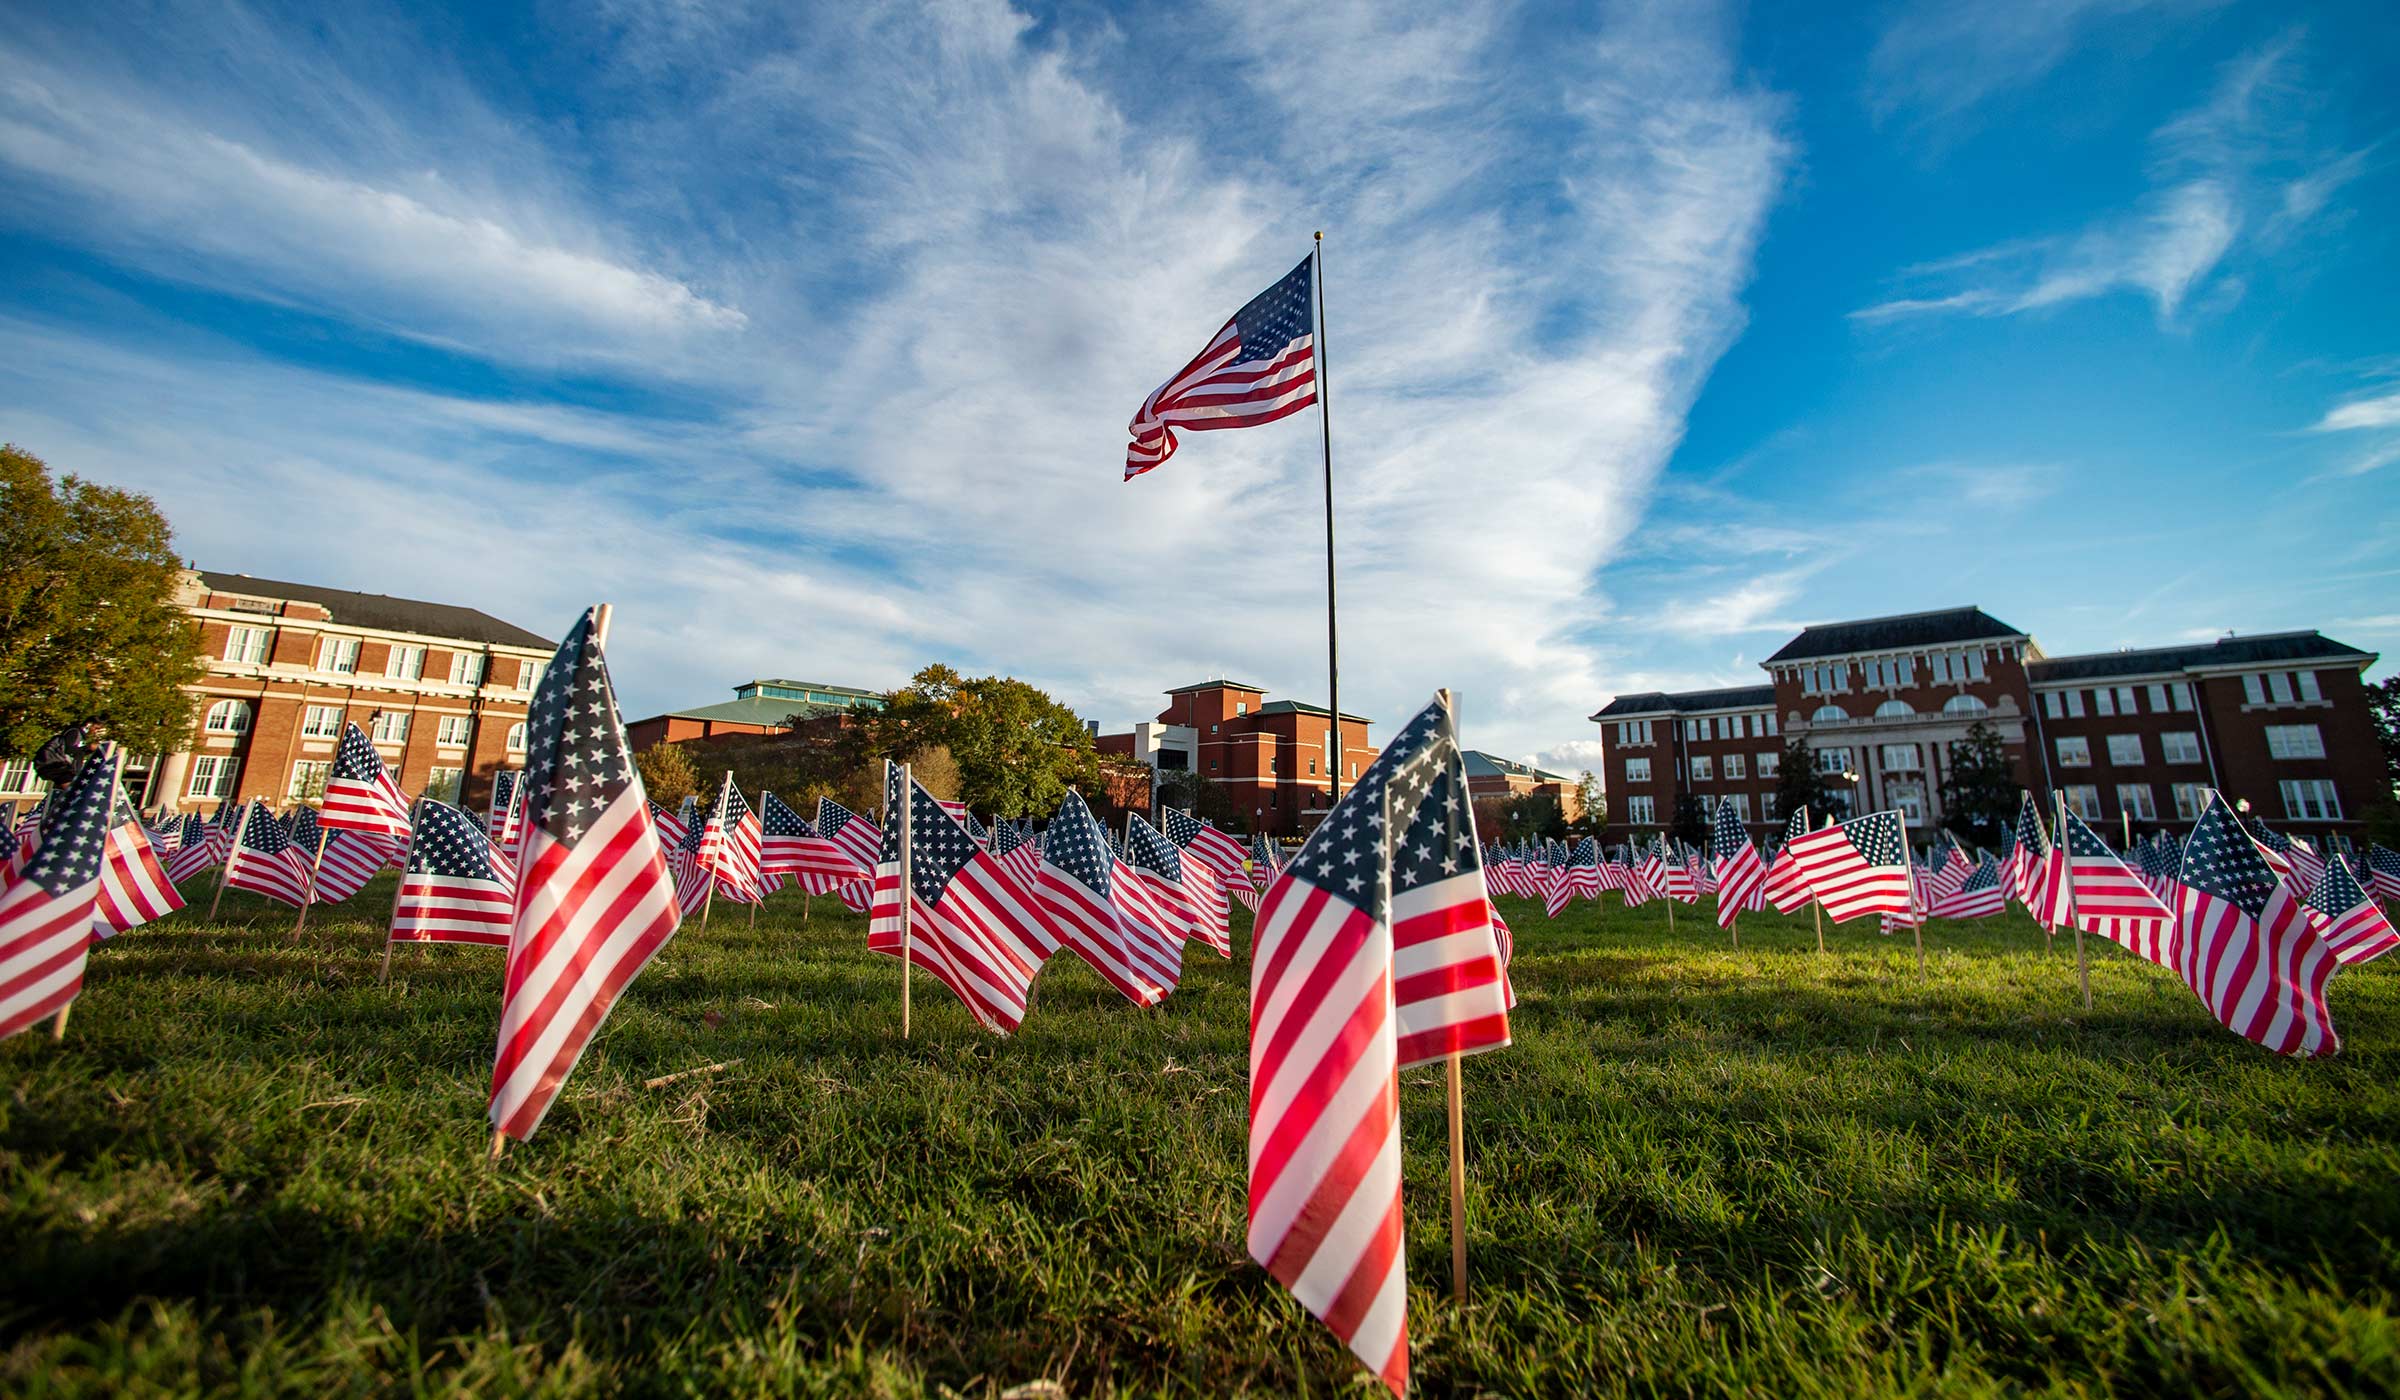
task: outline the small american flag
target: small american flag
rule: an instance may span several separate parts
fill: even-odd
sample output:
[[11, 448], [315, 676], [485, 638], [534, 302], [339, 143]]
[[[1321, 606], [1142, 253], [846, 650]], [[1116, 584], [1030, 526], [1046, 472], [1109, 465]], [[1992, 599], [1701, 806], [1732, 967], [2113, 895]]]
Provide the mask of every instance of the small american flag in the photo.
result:
[[1224, 957], [1231, 957], [1229, 902], [1209, 869], [1173, 844], [1139, 815], [1130, 815], [1128, 821], [1125, 860], [1147, 886], [1159, 906], [1181, 921], [1185, 937], [1201, 942]]
[[513, 817], [520, 797], [519, 782], [521, 770], [503, 769], [495, 772], [491, 800], [486, 819], [486, 833], [489, 840], [496, 844], [502, 839], [503, 830]]
[[737, 903], [758, 903], [764, 895], [761, 867], [761, 826], [742, 791], [727, 781], [703, 828], [696, 854], [696, 865], [713, 876], [718, 894]]
[[1104, 831], [1078, 793], [1070, 792], [1051, 822], [1031, 885], [1069, 948], [1137, 1006], [1158, 1004], [1179, 983], [1183, 940], [1164, 911], [1157, 908], [1143, 882], [1109, 848]]
[[117, 798], [102, 868], [100, 895], [97, 902], [94, 935], [104, 939], [186, 907], [161, 861], [150, 832], [120, 791]]
[[117, 761], [96, 750], [85, 757], [75, 776], [46, 800], [47, 814], [28, 857], [0, 876], [0, 1038], [11, 1036], [64, 1009], [80, 992], [96, 914], [116, 786]]
[[[687, 824], [682, 817], [668, 811], [653, 800], [646, 800], [647, 810], [657, 839], [663, 849], [670, 851], [680, 848], [685, 839]], [[486, 833], [496, 839], [498, 835], [497, 807], [493, 818]]]
[[2324, 1002], [2325, 985], [2339, 964], [2328, 946], [2310, 929], [2299, 900], [2269, 866], [2219, 795], [2212, 795], [2185, 847], [2175, 946], [2176, 967], [2185, 982], [2224, 1026], [2278, 1054], [2335, 1054], [2340, 1041]]
[[2366, 866], [2371, 888], [2377, 897], [2388, 902], [2400, 902], [2400, 852], [2377, 843], [2370, 845], [2367, 855]]
[[870, 876], [877, 865], [884, 835], [877, 823], [855, 813], [829, 797], [820, 797], [816, 824], [819, 834], [831, 842], [854, 862], [861, 876]]
[[[1040, 909], [920, 784], [904, 783], [901, 766], [886, 761], [887, 820], [874, 883], [868, 942], [869, 950], [908, 958], [940, 979], [985, 1027], [1003, 1035], [1015, 1031], [1026, 1013], [1032, 982], [1062, 940]], [[900, 839], [904, 823], [909, 843], [909, 888], [903, 892], [900, 877]], [[904, 898], [909, 912], [909, 934], [904, 947], [900, 919]]]
[[1991, 856], [1984, 855], [1955, 890], [1937, 897], [1928, 912], [1931, 917], [1955, 920], [1996, 916], [2004, 912], [2005, 900], [1998, 864]]
[[224, 851], [214, 838], [216, 829], [197, 813], [185, 816], [181, 841], [167, 861], [166, 870], [169, 880], [178, 885], [219, 862]]
[[1741, 912], [1756, 911], [1765, 907], [1764, 890], [1768, 871], [1752, 843], [1746, 829], [1729, 802], [1719, 802], [1711, 835], [1711, 858], [1717, 873], [1717, 920], [1721, 927], [1730, 927]]
[[1838, 923], [1867, 914], [1912, 915], [1911, 865], [1901, 843], [1901, 819], [1898, 813], [1885, 810], [1802, 835], [1787, 846], [1828, 917]]
[[2012, 893], [2038, 923], [2048, 929], [2063, 924], [2066, 918], [2066, 872], [2064, 860], [2056, 854], [2046, 835], [2032, 795], [2023, 793], [2012, 846], [2004, 868]]
[[1312, 301], [1314, 261], [1305, 258], [1290, 273], [1238, 310], [1193, 360], [1148, 396], [1131, 422], [1124, 476], [1128, 480], [1162, 465], [1177, 449], [1176, 429], [1195, 431], [1248, 427], [1276, 421], [1316, 402]]
[[1215, 877], [1221, 888], [1245, 883], [1245, 849], [1233, 837], [1183, 811], [1166, 807], [1163, 811], [1162, 834], [1188, 856], [1197, 858]]
[[493, 865], [495, 854], [486, 825], [464, 810], [427, 798], [418, 811], [409, 855], [402, 874], [391, 934], [392, 941], [454, 943], [506, 947], [514, 921], [513, 868], [504, 873]]
[[2368, 962], [2400, 946], [2400, 936], [2367, 894], [2346, 860], [2337, 854], [2326, 862], [2325, 870], [2305, 901], [2305, 910], [2311, 926], [2340, 962], [2346, 965]]
[[599, 634], [598, 608], [579, 618], [543, 674], [529, 712], [524, 808], [527, 831], [520, 865], [489, 1111], [496, 1132], [522, 1140], [532, 1137], [563, 1084], [627, 986], [678, 928], [679, 914], [617, 707]]
[[1789, 814], [1783, 841], [1768, 864], [1766, 880], [1762, 892], [1766, 901], [1780, 913], [1791, 914], [1807, 906], [1814, 897], [1791, 849], [1793, 842], [1808, 833], [1809, 812], [1803, 807]]
[[251, 891], [298, 908], [307, 902], [310, 871], [307, 859], [295, 845], [286, 827], [267, 812], [263, 804], [254, 801], [238, 825], [235, 846], [228, 854], [224, 885]]
[[858, 878], [857, 867], [841, 849], [817, 833], [816, 828], [768, 790], [762, 793], [760, 808], [760, 868], [763, 875], [789, 875], [810, 895], [834, 891], [844, 880]]
[[1033, 890], [1038, 876], [1042, 849], [1029, 824], [1001, 822], [995, 832], [990, 849], [995, 859], [1024, 890]]
[[2059, 835], [2069, 915], [2076, 928], [2107, 938], [2159, 966], [2173, 967], [2171, 935], [2175, 920], [2174, 912], [2072, 812], [2061, 811]]
[[346, 724], [324, 787], [322, 822], [326, 828], [374, 833], [405, 840], [409, 831], [409, 802], [363, 730], [354, 722]]

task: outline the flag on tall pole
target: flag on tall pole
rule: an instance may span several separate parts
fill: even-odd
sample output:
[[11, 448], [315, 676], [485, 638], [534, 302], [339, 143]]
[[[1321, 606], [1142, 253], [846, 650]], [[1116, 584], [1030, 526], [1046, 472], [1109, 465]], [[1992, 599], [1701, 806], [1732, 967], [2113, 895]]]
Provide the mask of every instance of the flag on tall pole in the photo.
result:
[[680, 915], [619, 715], [604, 654], [608, 609], [605, 605], [586, 611], [566, 636], [539, 684], [528, 717], [524, 839], [489, 1110], [495, 1154], [505, 1138], [530, 1139], [583, 1052], [627, 986], [677, 929]]
[[22, 864], [0, 875], [0, 1038], [11, 1036], [50, 1016], [62, 1014], [80, 991], [98, 904], [118, 769], [117, 756], [96, 749], [85, 756], [74, 777], [52, 794], [32, 851]]

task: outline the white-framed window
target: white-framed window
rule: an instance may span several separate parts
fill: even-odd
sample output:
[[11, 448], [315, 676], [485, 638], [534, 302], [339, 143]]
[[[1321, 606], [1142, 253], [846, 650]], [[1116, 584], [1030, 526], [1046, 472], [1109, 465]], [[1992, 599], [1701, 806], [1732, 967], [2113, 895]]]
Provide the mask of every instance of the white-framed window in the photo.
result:
[[1652, 796], [1641, 794], [1627, 796], [1626, 803], [1628, 823], [1637, 826], [1655, 824], [1655, 804]]
[[362, 639], [329, 635], [322, 638], [319, 645], [318, 668], [324, 671], [342, 674], [355, 674]]
[[2137, 688], [2129, 685], [2116, 687], [2117, 708], [2121, 714], [2129, 715], [2138, 714]]
[[403, 645], [395, 644], [388, 649], [385, 674], [387, 678], [393, 678], [414, 680], [422, 678], [426, 649], [423, 645]]
[[456, 747], [465, 745], [468, 740], [470, 721], [467, 715], [448, 714], [440, 716], [437, 722], [437, 744]]
[[2265, 732], [2271, 757], [2278, 759], [2309, 759], [2324, 758], [2325, 752], [2318, 726], [2310, 725], [2266, 725]]
[[1852, 750], [1846, 747], [1817, 749], [1812, 751], [1818, 773], [1836, 775], [1853, 769]]
[[2290, 673], [2268, 673], [2266, 678], [2268, 691], [2271, 700], [2278, 704], [2289, 703], [2294, 697]]
[[1237, 715], [1247, 715], [1247, 701], [1237, 701]]
[[2055, 741], [2059, 765], [2069, 767], [2080, 767], [2091, 766], [2091, 757], [2088, 739], [2081, 736], [2061, 736]]
[[2096, 716], [2113, 717], [2116, 713], [2113, 692], [2107, 687], [2095, 689], [2092, 693], [2093, 712]]
[[1779, 776], [1780, 753], [1768, 750], [1757, 755], [1757, 773], [1760, 778], [1774, 778]]
[[1978, 697], [1966, 694], [1959, 694], [1948, 699], [1943, 706], [1943, 712], [1950, 715], [1971, 716], [1980, 716], [1988, 713], [1988, 706]]
[[2252, 705], [2264, 704], [2266, 700], [2263, 677], [2256, 672], [2242, 675], [2245, 703]]
[[341, 733], [344, 719], [344, 710], [342, 706], [312, 704], [305, 708], [301, 730], [303, 737], [312, 738], [325, 738], [336, 737]]
[[1759, 737], [1777, 737], [1777, 718], [1773, 712], [1769, 712], [1758, 717], [1763, 724], [1759, 732]]
[[272, 629], [247, 626], [233, 626], [228, 629], [223, 659], [229, 662], [256, 664], [265, 661], [269, 651]]
[[454, 651], [450, 655], [450, 682], [455, 685], [478, 686], [483, 682], [485, 671], [485, 657], [480, 652]]
[[2079, 718], [2084, 715], [2082, 692], [2078, 690], [2070, 690], [2063, 693], [2064, 717]]
[[222, 800], [231, 796], [236, 768], [234, 758], [223, 755], [200, 755], [193, 759], [187, 794], [194, 798], [212, 798]]
[[2322, 699], [2317, 673], [2310, 671], [2294, 673], [2298, 695], [2301, 700], [2314, 702]]
[[2088, 822], [2102, 819], [2097, 787], [2090, 785], [2068, 785], [2061, 788], [2068, 809]]
[[1620, 742], [1627, 746], [1647, 746], [1653, 742], [1652, 729], [1652, 722], [1647, 720], [1620, 722]]
[[2166, 713], [2169, 708], [2168, 689], [2165, 684], [2155, 683], [2147, 686], [2149, 710], [2153, 713]]
[[527, 725], [523, 722], [518, 722], [510, 727], [507, 734], [506, 744], [508, 752], [520, 754], [525, 752], [527, 741]]
[[2205, 785], [2197, 783], [2176, 783], [2171, 786], [2171, 796], [2177, 821], [2196, 822], [2206, 807], [2208, 791]]
[[2299, 780], [2282, 780], [2279, 784], [2287, 818], [2313, 820], [2339, 820], [2342, 814], [2338, 797], [2333, 782], [2323, 779], [2303, 779]]
[[2164, 732], [2161, 736], [2162, 760], [2170, 764], [2194, 764], [2203, 761], [2197, 733], [2189, 731]]
[[521, 692], [531, 692], [538, 684], [546, 663], [530, 659], [520, 660], [516, 689]]
[[32, 758], [20, 758], [0, 762], [0, 793], [27, 795], [38, 795], [47, 791], [49, 785], [34, 774]]
[[249, 730], [251, 711], [248, 701], [237, 699], [224, 699], [211, 704], [204, 721], [205, 732], [215, 734], [244, 734]]
[[1746, 777], [1746, 766], [1745, 757], [1740, 754], [1727, 754], [1723, 760], [1723, 774], [1727, 780], [1738, 780]]
[[455, 804], [459, 801], [459, 794], [463, 779], [463, 769], [458, 767], [435, 767], [430, 770], [424, 795], [442, 801]]
[[1737, 793], [1720, 799], [1732, 805], [1738, 820], [1746, 823], [1750, 820], [1749, 801], [1749, 794]]
[[2194, 704], [2192, 687], [2187, 683], [2174, 683], [2169, 687], [2173, 710], [2180, 712], [2191, 712]]
[[2118, 803], [2121, 811], [2135, 820], [2154, 821], [2156, 817], [2152, 787], [2147, 784], [2124, 784], [2117, 787], [2116, 791]]
[[1651, 760], [1646, 757], [1625, 759], [1625, 782], [1630, 783], [1648, 783], [1651, 777]]
[[1690, 758], [1691, 776], [1694, 781], [1713, 781], [1713, 761], [1709, 755], [1697, 755]]
[[1839, 722], [1847, 718], [1846, 712], [1837, 705], [1827, 704], [1818, 708], [1813, 715], [1813, 722], [1820, 723]]
[[308, 801], [323, 797], [325, 784], [330, 775], [332, 765], [330, 761], [302, 760], [294, 763], [287, 789], [286, 798], [296, 801]]
[[1912, 716], [1916, 711], [1905, 701], [1894, 699], [1883, 702], [1876, 707], [1875, 718], [1898, 718]]
[[2119, 766], [2138, 766], [2144, 762], [2141, 738], [2138, 734], [2113, 734], [2106, 737], [2106, 747], [2109, 763]]
[[387, 710], [376, 714], [371, 726], [371, 738], [377, 742], [386, 743], [405, 743], [409, 732], [410, 713], [403, 711]]
[[1883, 768], [1888, 772], [1916, 772], [1919, 767], [1919, 750], [1917, 745], [1911, 744], [1881, 746], [1880, 757]]

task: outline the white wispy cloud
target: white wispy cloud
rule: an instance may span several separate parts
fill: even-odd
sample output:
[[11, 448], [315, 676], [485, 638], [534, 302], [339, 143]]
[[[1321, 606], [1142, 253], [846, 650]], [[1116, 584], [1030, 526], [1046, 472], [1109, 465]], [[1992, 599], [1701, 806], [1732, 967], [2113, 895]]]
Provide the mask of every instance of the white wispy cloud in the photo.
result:
[[2330, 409], [2314, 427], [2314, 431], [2327, 432], [2400, 427], [2400, 390], [2352, 399]]
[[1944, 315], [2009, 316], [2118, 293], [2141, 294], [2153, 304], [2162, 323], [2175, 322], [2204, 287], [2238, 295], [2238, 287], [2220, 274], [2237, 253], [2261, 255], [2280, 248], [2329, 213], [2336, 192], [2364, 169], [2363, 152], [2329, 152], [2312, 140], [2304, 117], [2296, 38], [2287, 36], [2226, 66], [2206, 101], [2163, 124], [2153, 134], [2148, 189], [2132, 206], [2071, 233], [2013, 241], [1905, 270], [1898, 279], [1908, 290], [1850, 313], [1861, 323], [1887, 323]]
[[[1458, 688], [1476, 746], [1521, 753], [1579, 731], [1606, 689], [1606, 658], [1583, 641], [1594, 571], [1621, 546], [1709, 368], [1738, 333], [1758, 236], [1793, 159], [1782, 101], [1738, 76], [1724, 14], [1627, 3], [1541, 55], [1554, 80], [1523, 83], [1523, 26], [1506, 6], [1228, 7], [1189, 18], [1206, 84], [1151, 83], [1115, 26], [1034, 21], [991, 0], [930, 9], [716, 12], [620, 5], [607, 32], [572, 35], [613, 89], [608, 114], [554, 148], [498, 117], [488, 166], [404, 92], [406, 64], [359, 94], [356, 140], [279, 143], [274, 124], [124, 76], [0, 96], [0, 174], [106, 254], [141, 268], [507, 362], [597, 363], [619, 379], [700, 385], [708, 412], [597, 411], [532, 398], [388, 388], [223, 347], [197, 356], [24, 323], [0, 329], [12, 434], [67, 467], [157, 491], [204, 563], [475, 603], [542, 630], [599, 596], [620, 600], [620, 680], [633, 709], [705, 700], [748, 675], [806, 670], [881, 685], [934, 658], [1025, 675], [1112, 724], [1148, 715], [1163, 688], [1219, 669], [1322, 700], [1322, 569], [1315, 434], [1306, 423], [1192, 438], [1168, 470], [1119, 486], [1124, 424], [1141, 396], [1326, 229], [1346, 705], [1391, 724], [1442, 684]], [[268, 487], [290, 503], [270, 525], [245, 503]], [[134, 419], [115, 411], [130, 384], [157, 408]], [[1323, 58], [1299, 83], [1288, 54]]]
[[2099, 32], [2126, 20], [2150, 21], [2135, 32], [2142, 36], [2154, 24], [2188, 21], [2194, 14], [2222, 5], [2226, 0], [2018, 0], [2000, 5], [1977, 0], [1917, 0], [1894, 9], [1869, 58], [1869, 104], [1880, 113], [1908, 110], [1940, 117], [1955, 116], [2002, 92], [2038, 81], [2053, 71]]

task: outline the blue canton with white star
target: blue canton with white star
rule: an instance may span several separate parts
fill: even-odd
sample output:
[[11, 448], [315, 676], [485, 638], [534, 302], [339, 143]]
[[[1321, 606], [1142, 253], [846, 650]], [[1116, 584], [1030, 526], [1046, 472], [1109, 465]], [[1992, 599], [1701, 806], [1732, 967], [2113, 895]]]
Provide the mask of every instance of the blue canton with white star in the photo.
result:
[[489, 861], [490, 845], [483, 823], [450, 804], [428, 799], [421, 804], [406, 873], [459, 879], [494, 880], [494, 874]]
[[2187, 888], [2230, 902], [2255, 919], [2261, 915], [2278, 879], [2223, 802], [2213, 796], [2185, 846], [2181, 879]]
[[587, 610], [567, 635], [543, 676], [528, 716], [526, 819], [560, 842], [573, 847], [606, 808], [629, 787], [639, 790], [639, 782], [618, 716], [608, 671], [596, 634], [596, 610]]
[[1043, 859], [1105, 899], [1110, 893], [1113, 858], [1104, 831], [1078, 793], [1070, 792], [1049, 826]]
[[98, 749], [89, 754], [67, 785], [51, 795], [39, 843], [19, 877], [31, 881], [56, 898], [96, 880], [104, 853], [114, 784], [114, 762]]

